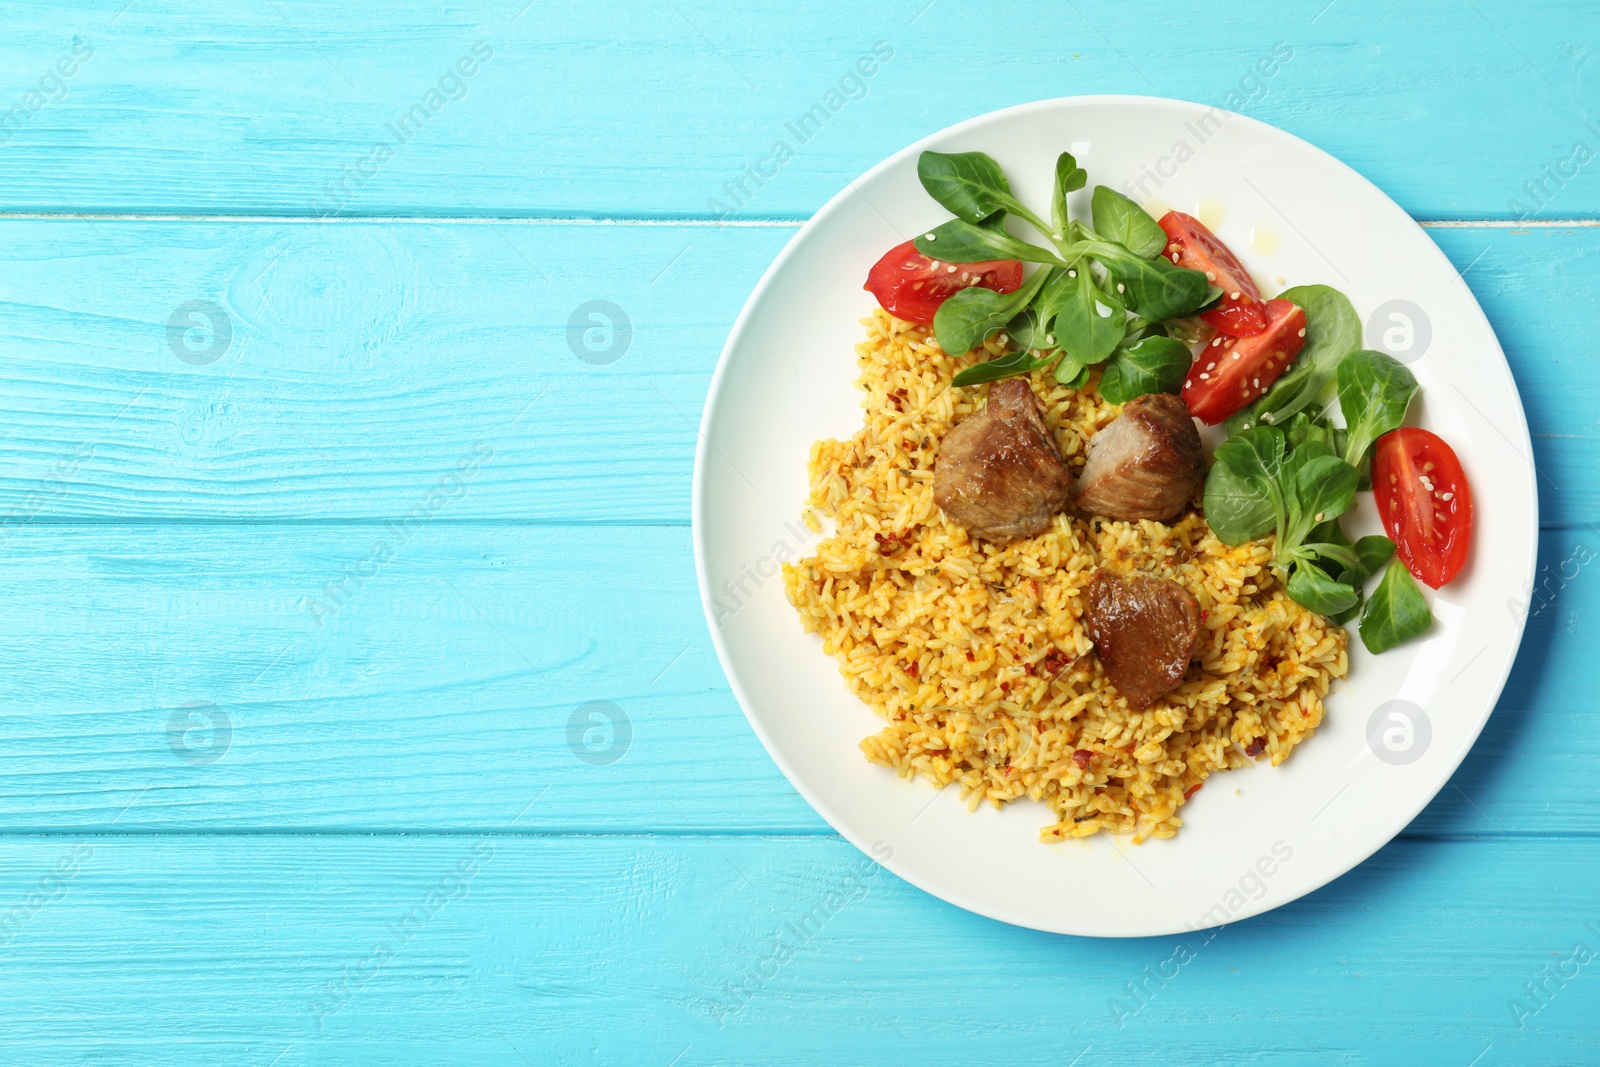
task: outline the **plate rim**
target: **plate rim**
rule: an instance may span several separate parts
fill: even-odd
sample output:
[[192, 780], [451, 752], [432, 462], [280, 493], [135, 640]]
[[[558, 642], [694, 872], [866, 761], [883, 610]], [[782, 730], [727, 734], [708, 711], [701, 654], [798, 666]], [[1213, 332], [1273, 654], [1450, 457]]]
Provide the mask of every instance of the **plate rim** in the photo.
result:
[[[705, 493], [709, 464], [709, 439], [706, 431], [726, 381], [730, 361], [770, 285], [807, 236], [857, 193], [856, 186], [934, 143], [1001, 117], [1071, 105], [1129, 104], [1220, 113], [1274, 137], [1288, 137], [1376, 193], [1424, 235], [1430, 253], [1460, 278], [1459, 271], [1411, 215], [1371, 180], [1328, 151], [1283, 128], [1218, 106], [1177, 98], [1135, 94], [1090, 94], [1047, 98], [988, 111], [935, 130], [896, 151], [851, 180], [804, 221], [769, 264], [746, 299], [719, 354], [698, 425], [691, 491], [691, 531], [697, 583], [703, 615], [723, 674], [749, 726], [791, 786], [832, 829], [870, 859], [928, 895], [982, 917], [1031, 930], [1071, 937], [1123, 939], [1193, 932], [1207, 927], [1187, 926], [1164, 932], [1113, 930], [1088, 933], [1040, 923], [1003, 905], [977, 901], [943, 886], [935, 888], [891, 855], [881, 857], [798, 775], [752, 711], [751, 700], [737, 674], [729, 669], [730, 656], [716, 621], [707, 563]], [[1344, 867], [1317, 878], [1292, 897], [1272, 903], [1270, 894], [1251, 902], [1221, 925], [1232, 925], [1298, 901], [1352, 872], [1400, 835], [1444, 789], [1476, 744], [1500, 701], [1525, 637], [1530, 604], [1524, 602], [1514, 618], [1514, 633], [1488, 693], [1489, 698], [1468, 739], [1440, 773], [1437, 783], [1384, 832], [1372, 835], [1372, 844]], [[1537, 464], [1532, 458], [1531, 433], [1518, 385], [1498, 335], [1475, 295], [1462, 279], [1471, 308], [1494, 343], [1496, 354], [1510, 384], [1512, 405], [1521, 432], [1522, 448], [1535, 475], [1528, 482], [1527, 512], [1532, 548], [1523, 576], [1529, 584], [1537, 574], [1540, 532]]]

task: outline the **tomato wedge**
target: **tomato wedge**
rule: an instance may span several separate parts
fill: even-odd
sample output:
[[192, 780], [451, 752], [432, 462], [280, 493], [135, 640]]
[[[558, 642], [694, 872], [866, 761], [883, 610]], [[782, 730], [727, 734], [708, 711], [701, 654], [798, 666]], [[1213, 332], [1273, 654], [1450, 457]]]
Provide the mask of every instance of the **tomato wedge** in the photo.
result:
[[1236, 256], [1200, 221], [1182, 212], [1170, 211], [1158, 221], [1169, 240], [1164, 253], [1176, 265], [1205, 272], [1212, 283], [1224, 291], [1219, 305], [1200, 315], [1201, 319], [1228, 336], [1245, 337], [1261, 333], [1268, 325], [1259, 288]]
[[1014, 292], [1022, 285], [1023, 265], [1019, 260], [998, 260], [956, 264], [934, 260], [917, 251], [913, 241], [908, 241], [887, 252], [871, 269], [864, 287], [876, 297], [882, 307], [896, 317], [912, 322], [931, 323], [938, 308], [949, 296], [967, 287], [980, 286], [1002, 293]]
[[1372, 466], [1373, 490], [1386, 533], [1395, 542], [1397, 554], [1416, 578], [1436, 590], [1452, 580], [1466, 564], [1473, 518], [1471, 492], [1462, 467], [1452, 448], [1438, 436], [1421, 428], [1400, 428], [1377, 439]]
[[1262, 305], [1266, 321], [1264, 330], [1246, 338], [1218, 337], [1204, 347], [1187, 375], [1181, 394], [1191, 414], [1210, 425], [1219, 424], [1265, 393], [1297, 355], [1304, 343], [1306, 316], [1304, 310], [1289, 301], [1274, 299]]

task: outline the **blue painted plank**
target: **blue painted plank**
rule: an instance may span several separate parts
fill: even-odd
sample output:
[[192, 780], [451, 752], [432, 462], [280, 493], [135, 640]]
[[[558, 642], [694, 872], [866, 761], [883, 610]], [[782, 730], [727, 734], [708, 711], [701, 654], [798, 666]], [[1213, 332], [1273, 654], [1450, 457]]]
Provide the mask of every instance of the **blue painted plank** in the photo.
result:
[[[3, 107], [23, 109], [0, 135], [0, 180], [6, 207], [23, 210], [708, 216], [730, 182], [745, 181], [742, 215], [803, 218], [870, 165], [925, 134], [998, 107], [1069, 94], [1130, 93], [1170, 96], [1232, 107], [1311, 139], [1374, 179], [1416, 216], [1436, 218], [1516, 217], [1526, 182], [1546, 182], [1546, 217], [1594, 216], [1600, 209], [1600, 182], [1570, 158], [1577, 141], [1600, 147], [1584, 116], [1600, 112], [1591, 50], [1569, 45], [1591, 12], [1581, 0], [1487, 0], [1471, 5], [1400, 5], [1374, 0], [1293, 6], [1249, 0], [1178, 20], [1157, 0], [1087, 1], [1066, 7], [1042, 0], [986, 8], [913, 0], [872, 7], [831, 0], [805, 7], [765, 0], [730, 6], [698, 0], [653, 5], [614, 0], [579, 5], [403, 0], [367, 8], [345, 4], [98, 0], [72, 9], [13, 1], [0, 6]], [[743, 176], [748, 167], [773, 171], [773, 145], [783, 140], [794, 155], [758, 185]], [[827, 121], [802, 139], [789, 126], [819, 104]], [[1573, 177], [1546, 176], [1564, 163]]]
[[1396, 842], [1354, 873], [1290, 907], [1204, 935], [1112, 942], [1037, 934], [974, 917], [898, 882], [840, 839], [586, 837], [332, 838], [303, 837], [0, 839], [0, 900], [11, 923], [1, 947], [0, 994], [7, 1008], [0, 1057], [29, 1065], [101, 1063], [250, 1065], [482, 1063], [716, 1065], [1035, 1063], [1336, 1064], [1574, 1064], [1591, 1062], [1600, 987], [1590, 972], [1600, 946], [1591, 854], [1570, 840]]
[[[0, 448], [0, 492], [11, 523], [114, 519], [282, 520], [384, 518], [408, 513], [442, 474], [481, 443], [493, 450], [447, 517], [459, 521], [685, 523], [699, 415], [716, 357], [744, 299], [792, 231], [694, 226], [121, 223], [0, 222]], [[1600, 366], [1573, 344], [1590, 330], [1593, 291], [1600, 288], [1600, 230], [1430, 229], [1461, 269], [1500, 332], [1532, 422], [1546, 525], [1580, 526], [1600, 520]], [[615, 304], [628, 321], [627, 348], [614, 363], [580, 359], [595, 300]], [[231, 332], [227, 348], [211, 363], [184, 362], [217, 353], [188, 352], [183, 331], [191, 301], [212, 301]]]
[[[793, 792], [748, 728], [721, 674], [702, 618], [686, 528], [473, 527], [434, 521], [402, 543], [380, 526], [31, 527], [0, 545], [0, 670], [11, 682], [0, 708], [0, 832], [175, 831], [387, 832], [507, 830], [532, 790], [547, 790], [515, 825], [549, 832], [827, 833], [826, 824]], [[1600, 833], [1596, 763], [1600, 758], [1600, 692], [1586, 667], [1592, 617], [1600, 608], [1600, 533], [1546, 532], [1529, 633], [1504, 698], [1466, 764], [1408, 832], [1418, 835]], [[1275, 774], [1319, 758], [1315, 740]], [[1367, 715], [1334, 696], [1330, 714]], [[373, 547], [382, 540], [395, 554], [379, 563]], [[839, 760], [861, 759], [848, 745]]]

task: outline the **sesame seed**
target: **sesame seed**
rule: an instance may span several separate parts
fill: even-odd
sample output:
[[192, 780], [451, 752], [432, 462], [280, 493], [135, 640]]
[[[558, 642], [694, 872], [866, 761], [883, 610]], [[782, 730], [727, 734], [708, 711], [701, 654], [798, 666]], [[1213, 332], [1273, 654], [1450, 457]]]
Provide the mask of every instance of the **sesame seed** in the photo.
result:
[[1320, 522], [1324, 520], [1325, 516], [1325, 512], [1318, 512], [1315, 517], [1316, 521]]
[[913, 291], [922, 289], [923, 283], [920, 281], [912, 283], [912, 287]]
[[1206, 373], [1201, 373], [1199, 376], [1200, 380], [1209, 380], [1210, 375]]
[[1207, 271], [1206, 274], [1208, 281], [1214, 282], [1216, 278], [1215, 271]]
[[1077, 274], [1076, 270], [1072, 269], [1068, 269], [1068, 278], [1076, 278]]
[[947, 267], [947, 273], [955, 273], [958, 267], [951, 265]]
[[1434, 464], [1430, 461], [1425, 461], [1421, 469], [1425, 472], [1431, 472], [1434, 468]]
[[1454, 494], [1451, 492], [1446, 492], [1441, 495], [1441, 500], [1448, 501], [1452, 500]]
[[1210, 370], [1214, 369], [1216, 365], [1215, 362], [1210, 362], [1207, 366], [1206, 370]]
[[1241, 294], [1239, 291], [1235, 291], [1229, 294], [1229, 298], [1233, 300], [1238, 300]]
[[941, 262], [935, 259], [931, 261], [931, 269], [936, 269], [941, 266]]
[[1121, 283], [1118, 283], [1116, 288], [1119, 294], [1125, 292], [1125, 285]]
[[1252, 387], [1260, 387], [1260, 382], [1259, 378], [1255, 378], [1252, 382]]
[[1062, 240], [1062, 235], [1058, 233], [1056, 234], [1052, 234], [1052, 239], [1058, 241]]
[[1179, 260], [1179, 256], [1176, 252], [1171, 255], [1171, 259], [1173, 263], [1177, 263]]
[[1222, 339], [1219, 337], [1214, 339], [1211, 343], [1214, 346], [1218, 346], [1222, 344]]
[[1306, 328], [1301, 328], [1298, 332], [1298, 336], [1303, 338], [1306, 334]]
[[925, 240], [930, 241], [936, 241], [936, 234], [932, 233], [926, 233], [925, 236]]

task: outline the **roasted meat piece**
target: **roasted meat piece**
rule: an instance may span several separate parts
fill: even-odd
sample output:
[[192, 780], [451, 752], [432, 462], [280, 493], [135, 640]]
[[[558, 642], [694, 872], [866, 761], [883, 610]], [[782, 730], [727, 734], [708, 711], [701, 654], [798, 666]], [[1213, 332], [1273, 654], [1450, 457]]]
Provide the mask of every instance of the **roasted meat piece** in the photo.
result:
[[1143, 710], [1182, 682], [1199, 636], [1200, 610], [1195, 597], [1175, 582], [1166, 579], [1141, 576], [1123, 579], [1101, 568], [1092, 579], [1088, 591], [1087, 627], [1099, 660], [1131, 708]]
[[1121, 520], [1170, 520], [1181, 512], [1205, 477], [1205, 463], [1198, 430], [1183, 401], [1168, 393], [1142, 395], [1126, 404], [1119, 416], [1088, 441], [1085, 467], [1075, 487], [1075, 505], [1085, 513]]
[[976, 537], [999, 542], [1037, 535], [1049, 527], [1052, 517], [1067, 505], [1073, 481], [1041, 416], [1039, 404], [1025, 378], [1002, 379], [991, 387], [985, 409], [962, 420], [941, 441], [934, 471], [934, 499], [947, 516]]

